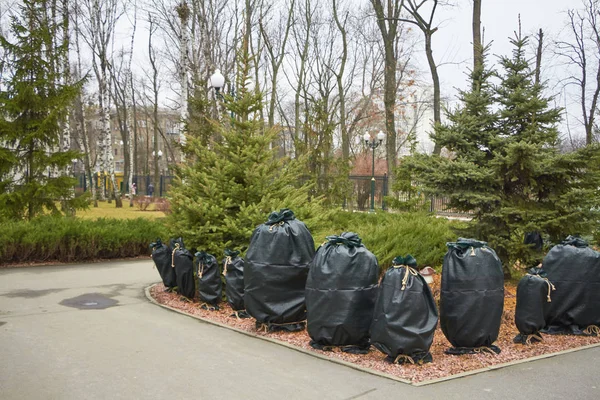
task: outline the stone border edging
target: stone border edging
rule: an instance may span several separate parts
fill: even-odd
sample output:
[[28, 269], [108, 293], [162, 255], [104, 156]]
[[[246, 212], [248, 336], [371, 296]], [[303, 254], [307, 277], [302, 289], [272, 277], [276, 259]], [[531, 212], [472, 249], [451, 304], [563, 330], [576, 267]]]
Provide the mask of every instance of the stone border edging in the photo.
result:
[[325, 356], [290, 344], [285, 342], [259, 335], [224, 324], [197, 316], [189, 314], [178, 309], [159, 303], [151, 296], [150, 291], [157, 283], [148, 286], [144, 290], [146, 296], [151, 303], [194, 319], [236, 332], [254, 338], [270, 342], [307, 355], [354, 369], [363, 372], [413, 386], [418, 387], [439, 383], [468, 376], [482, 373], [504, 368], [511, 366], [548, 358], [592, 348], [600, 347], [600, 343], [574, 348], [513, 361], [451, 375], [449, 376], [415, 383], [411, 381], [388, 374], [370, 369], [348, 362]]

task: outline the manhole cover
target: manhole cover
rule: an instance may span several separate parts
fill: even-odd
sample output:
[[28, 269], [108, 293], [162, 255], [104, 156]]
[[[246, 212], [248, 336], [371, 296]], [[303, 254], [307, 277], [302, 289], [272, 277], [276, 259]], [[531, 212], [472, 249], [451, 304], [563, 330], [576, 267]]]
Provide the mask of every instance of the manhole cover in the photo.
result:
[[102, 294], [96, 293], [88, 293], [90, 294], [85, 294], [72, 298], [63, 300], [59, 304], [66, 306], [84, 310], [85, 309], [105, 309], [117, 305], [119, 302]]

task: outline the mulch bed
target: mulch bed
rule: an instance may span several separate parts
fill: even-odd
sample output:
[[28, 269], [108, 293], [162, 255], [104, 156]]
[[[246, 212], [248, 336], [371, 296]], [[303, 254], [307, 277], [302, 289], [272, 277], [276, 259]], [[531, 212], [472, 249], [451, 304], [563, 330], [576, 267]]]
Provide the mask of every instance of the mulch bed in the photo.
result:
[[[358, 355], [346, 353], [337, 350], [331, 351], [321, 351], [313, 349], [309, 344], [310, 338], [305, 330], [298, 332], [267, 332], [256, 330], [254, 319], [238, 319], [232, 315], [232, 310], [226, 302], [220, 303], [221, 310], [211, 311], [201, 309], [199, 301], [189, 302], [182, 300], [178, 294], [164, 292], [165, 287], [161, 283], [152, 287], [151, 295], [157, 302], [177, 309], [189, 314], [226, 325], [258, 335], [285, 342], [294, 346], [332, 358], [356, 364], [362, 367], [381, 372], [416, 383], [446, 377], [495, 365], [594, 344], [600, 343], [600, 337], [592, 337], [557, 335], [543, 335], [544, 342], [527, 345], [514, 344], [513, 339], [518, 333], [514, 320], [516, 300], [516, 286], [508, 284], [505, 289], [505, 305], [499, 337], [496, 343], [501, 349], [500, 355], [484, 353], [469, 355], [453, 356], [443, 353], [451, 346], [444, 336], [438, 324], [431, 352], [434, 362], [422, 365], [405, 365], [390, 364], [384, 361], [385, 355], [372, 347], [367, 355]], [[439, 275], [432, 286], [434, 297], [439, 301]]]

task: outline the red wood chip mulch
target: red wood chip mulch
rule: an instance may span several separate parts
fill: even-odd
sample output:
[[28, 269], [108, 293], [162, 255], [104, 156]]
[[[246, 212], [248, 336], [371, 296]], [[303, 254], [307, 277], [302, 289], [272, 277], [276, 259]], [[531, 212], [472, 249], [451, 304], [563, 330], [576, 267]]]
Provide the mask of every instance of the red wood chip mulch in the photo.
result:
[[[310, 338], [305, 330], [298, 332], [270, 332], [258, 331], [255, 327], [255, 319], [237, 319], [227, 303], [221, 302], [221, 310], [211, 311], [201, 309], [199, 301], [189, 302], [180, 299], [180, 295], [164, 292], [164, 285], [160, 283], [151, 288], [151, 295], [158, 303], [172, 307], [189, 314], [255, 334], [278, 340], [309, 351], [321, 354], [334, 359], [338, 359], [416, 383], [440, 378], [509, 362], [599, 343], [600, 337], [556, 335], [543, 335], [543, 342], [530, 345], [513, 344], [513, 339], [518, 332], [514, 322], [514, 316], [516, 300], [516, 288], [508, 284], [505, 288], [505, 304], [502, 323], [498, 340], [495, 344], [502, 350], [499, 355], [485, 353], [457, 356], [446, 355], [444, 351], [451, 347], [438, 325], [433, 344], [430, 350], [434, 362], [422, 365], [400, 365], [390, 364], [384, 361], [385, 355], [372, 347], [367, 355], [357, 355], [336, 351], [317, 351], [309, 345]], [[439, 301], [439, 275], [432, 287], [435, 298]]]

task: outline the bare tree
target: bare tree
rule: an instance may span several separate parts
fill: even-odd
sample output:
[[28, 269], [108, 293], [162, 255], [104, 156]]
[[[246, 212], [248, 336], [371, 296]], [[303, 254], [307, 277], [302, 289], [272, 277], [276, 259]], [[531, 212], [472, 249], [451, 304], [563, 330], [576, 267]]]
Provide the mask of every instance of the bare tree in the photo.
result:
[[[437, 32], [438, 28], [433, 26], [433, 22], [437, 9], [440, 4], [439, 0], [405, 0], [403, 6], [411, 18], [406, 19], [402, 18], [400, 20], [417, 26], [423, 33], [425, 41], [425, 51], [431, 75], [433, 86], [433, 103], [434, 125], [441, 125], [441, 98], [440, 79], [437, 69], [437, 65], [433, 55], [432, 40], [433, 33]], [[432, 154], [440, 155], [441, 150], [441, 146], [436, 143]]]
[[287, 14], [276, 13], [281, 17], [276, 20], [274, 28], [269, 31], [266, 25], [266, 17], [262, 15], [259, 21], [260, 32], [263, 38], [266, 52], [269, 64], [270, 80], [270, 88], [268, 109], [267, 114], [269, 127], [275, 126], [275, 116], [277, 100], [278, 75], [286, 53], [289, 34], [293, 21], [295, 0], [291, 0], [286, 3], [288, 10]]
[[[83, 37], [92, 52], [92, 63], [98, 85], [98, 96], [100, 108], [100, 120], [103, 128], [103, 134], [100, 140], [101, 162], [101, 171], [107, 173], [111, 183], [116, 207], [121, 209], [122, 205], [119, 189], [116, 184], [114, 165], [114, 156], [112, 150], [112, 141], [110, 125], [110, 70], [112, 59], [110, 51], [110, 45], [113, 39], [115, 27], [117, 22], [124, 12], [120, 0], [82, 0], [85, 16], [86, 25], [83, 27], [84, 31]], [[107, 189], [103, 186], [103, 192]]]
[[595, 119], [598, 109], [598, 99], [600, 95], [600, 29], [599, 25], [600, 13], [600, 0], [584, 0], [582, 9], [572, 9], [567, 12], [568, 18], [568, 29], [573, 41], [560, 41], [556, 42], [557, 53], [578, 70], [567, 78], [567, 84], [573, 84], [579, 89], [578, 100], [581, 110], [581, 116], [585, 131], [586, 145], [590, 145], [594, 141]]
[[[292, 67], [295, 83], [290, 82], [294, 87], [294, 122], [291, 128], [293, 132], [293, 139], [296, 152], [300, 151], [298, 146], [301, 141], [301, 126], [302, 128], [301, 115], [303, 104], [306, 99], [306, 83], [308, 71], [308, 61], [310, 45], [310, 38], [313, 27], [313, 20], [316, 9], [310, 0], [305, 0], [298, 3], [298, 7], [297, 12], [299, 17], [293, 27], [294, 51]], [[307, 106], [304, 106], [305, 111]]]
[[132, 101], [132, 63], [134, 55], [134, 45], [137, 26], [137, 3], [135, 0], [132, 5], [133, 10], [132, 27], [132, 31], [130, 39], [129, 51], [127, 52], [122, 48], [117, 57], [120, 63], [114, 62], [111, 71], [112, 84], [111, 89], [111, 95], [115, 107], [117, 122], [121, 135], [121, 140], [123, 143], [124, 167], [124, 182], [127, 182], [130, 194], [130, 207], [133, 207], [133, 201], [132, 190], [134, 170], [135, 147], [134, 143], [135, 139], [133, 122]]
[[[91, 154], [91, 149], [86, 122], [87, 120], [85, 103], [83, 99], [83, 94], [80, 92], [76, 98], [74, 109], [76, 129], [75, 130], [75, 135], [79, 148], [83, 155], [83, 160], [85, 172], [88, 182], [88, 186], [92, 194], [93, 203], [94, 207], [98, 207], [98, 200], [96, 190], [96, 185], [93, 178], [93, 166]], [[80, 44], [80, 35], [81, 29], [79, 22], [81, 16], [80, 7], [78, 2], [74, 2], [74, 11], [73, 16], [75, 27], [75, 47], [77, 58], [76, 71], [75, 75], [77, 79], [82, 79], [83, 75], [82, 68], [82, 54]]]
[[[371, 0], [383, 42], [385, 58], [384, 87], [384, 99], [386, 135], [386, 156], [388, 171], [394, 171], [397, 164], [397, 135], [395, 123], [395, 114], [397, 82], [398, 53], [397, 48], [401, 26], [400, 16], [404, 5], [404, 0]], [[390, 175], [390, 188], [392, 185], [393, 175]]]
[[338, 4], [337, 0], [332, 0], [333, 15], [336, 26], [341, 36], [341, 46], [342, 44], [341, 58], [339, 68], [335, 73], [339, 99], [340, 117], [339, 123], [341, 136], [341, 143], [343, 160], [347, 163], [350, 157], [350, 143], [346, 121], [346, 93], [344, 82], [343, 80], [346, 69], [346, 65], [348, 58], [348, 44], [347, 21], [349, 13], [347, 11], [342, 21], [338, 14]]
[[[176, 10], [180, 20], [180, 66], [180, 81], [181, 85], [180, 102], [179, 142], [181, 146], [185, 145], [186, 141], [184, 129], [188, 116], [188, 69], [189, 51], [188, 47], [189, 39], [189, 32], [188, 25], [190, 14], [190, 10], [186, 1], [182, 1], [177, 7]], [[185, 161], [185, 156], [183, 151], [180, 151], [181, 157], [181, 162]]]
[[158, 131], [158, 97], [160, 88], [158, 79], [159, 73], [156, 60], [156, 52], [152, 44], [152, 38], [157, 29], [151, 15], [148, 16], [149, 27], [148, 50], [148, 54], [151, 67], [151, 73], [150, 77], [152, 85], [153, 100], [152, 98], [153, 112], [152, 124], [153, 130], [153, 160], [154, 170], [153, 179], [154, 187], [158, 189], [159, 183], [159, 166]]

